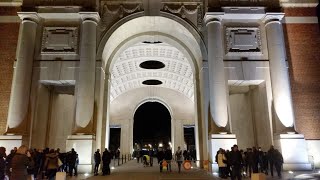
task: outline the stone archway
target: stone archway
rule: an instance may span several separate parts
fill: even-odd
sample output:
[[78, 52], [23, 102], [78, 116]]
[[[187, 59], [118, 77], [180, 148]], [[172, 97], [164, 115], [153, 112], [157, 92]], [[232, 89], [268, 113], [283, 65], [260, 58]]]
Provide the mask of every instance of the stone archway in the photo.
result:
[[[205, 125], [202, 116], [201, 83], [202, 78], [200, 73], [202, 65], [202, 61], [207, 54], [203, 54], [204, 44], [200, 36], [196, 37], [191, 32], [193, 28], [190, 26], [188, 29], [178, 22], [161, 16], [153, 17], [148, 17], [145, 16], [136, 18], [124, 23], [120, 23], [119, 27], [115, 29], [111, 35], [107, 33], [101, 42], [100, 46], [98, 49], [98, 55], [102, 60], [102, 68], [104, 71], [101, 78], [101, 86], [100, 97], [103, 98], [103, 107], [100, 111], [100, 117], [97, 123], [97, 127], [104, 127], [97, 130], [97, 148], [103, 148], [108, 142], [108, 126], [110, 122], [110, 100], [111, 78], [111, 72], [115, 62], [115, 59], [127, 48], [135, 44], [146, 40], [153, 41], [158, 40], [167, 43], [181, 51], [186, 57], [192, 68], [193, 73], [194, 93], [195, 124], [196, 128], [196, 146], [198, 150], [198, 159], [202, 159], [205, 155], [207, 159], [207, 147], [207, 140], [206, 132], [199, 131], [199, 129], [203, 129]], [[100, 140], [99, 137], [103, 137]]]

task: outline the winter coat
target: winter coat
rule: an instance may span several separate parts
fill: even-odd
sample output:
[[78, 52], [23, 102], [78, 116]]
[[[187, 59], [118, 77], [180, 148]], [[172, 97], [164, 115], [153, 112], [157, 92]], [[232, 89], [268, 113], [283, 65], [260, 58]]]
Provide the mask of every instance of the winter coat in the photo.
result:
[[218, 167], [227, 167], [227, 164], [225, 163], [227, 159], [225, 155], [226, 154], [220, 153], [217, 155], [217, 159]]
[[240, 168], [243, 162], [241, 153], [239, 152], [241, 151], [231, 151], [230, 154], [230, 158], [228, 159], [231, 166], [238, 168]]
[[0, 154], [0, 178], [1, 180], [4, 179], [5, 173], [5, 165], [6, 165], [3, 155]]
[[165, 153], [165, 160], [172, 160], [172, 151], [170, 150], [166, 150]]
[[10, 180], [27, 180], [28, 175], [27, 171], [27, 167], [32, 167], [34, 164], [31, 158], [27, 157], [28, 156], [24, 154], [20, 154], [16, 153], [12, 159], [11, 164], [12, 171], [11, 175]]
[[97, 151], [96, 153], [95, 151], [94, 158], [96, 164], [100, 164], [101, 160], [101, 156], [100, 152]]
[[46, 155], [45, 165], [45, 169], [49, 170], [50, 169], [58, 169], [59, 165], [58, 164], [58, 154], [55, 153], [51, 153]]

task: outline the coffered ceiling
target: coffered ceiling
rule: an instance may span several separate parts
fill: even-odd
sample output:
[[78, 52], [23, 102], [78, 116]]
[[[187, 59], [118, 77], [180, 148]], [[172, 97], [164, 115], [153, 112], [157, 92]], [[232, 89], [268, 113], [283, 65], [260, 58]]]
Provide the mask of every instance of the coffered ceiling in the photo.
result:
[[[120, 95], [133, 89], [146, 87], [146, 89], [151, 86], [156, 87], [162, 87], [171, 89], [181, 93], [193, 101], [194, 93], [193, 72], [188, 60], [177, 48], [165, 43], [145, 43], [141, 42], [124, 50], [116, 60], [115, 64], [113, 66], [111, 74], [111, 87], [110, 100], [112, 101]], [[159, 69], [145, 69], [139, 66], [141, 63], [150, 60], [162, 62], [165, 66]], [[142, 82], [149, 79], [154, 80], [158, 80], [163, 83], [159, 85], [144, 85]]]

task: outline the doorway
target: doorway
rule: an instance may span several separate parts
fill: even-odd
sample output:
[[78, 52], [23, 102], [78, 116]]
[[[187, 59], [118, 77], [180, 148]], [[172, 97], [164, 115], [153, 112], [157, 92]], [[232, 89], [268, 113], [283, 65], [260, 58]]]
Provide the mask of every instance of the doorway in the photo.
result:
[[154, 148], [158, 148], [159, 146], [170, 147], [171, 143], [171, 118], [169, 110], [162, 104], [158, 102], [146, 102], [138, 107], [134, 115], [133, 139], [134, 147], [144, 149]]

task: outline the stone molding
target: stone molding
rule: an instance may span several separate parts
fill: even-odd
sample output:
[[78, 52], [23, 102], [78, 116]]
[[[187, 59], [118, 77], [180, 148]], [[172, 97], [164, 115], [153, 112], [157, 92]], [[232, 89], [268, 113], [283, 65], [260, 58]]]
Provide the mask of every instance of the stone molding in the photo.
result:
[[95, 22], [98, 23], [100, 22], [100, 17], [98, 12], [79, 12], [80, 17], [82, 20], [83, 21], [90, 20]]
[[30, 20], [34, 22], [39, 23], [41, 19], [38, 14], [37, 12], [19, 12], [17, 13], [18, 15], [22, 21], [25, 20]]

